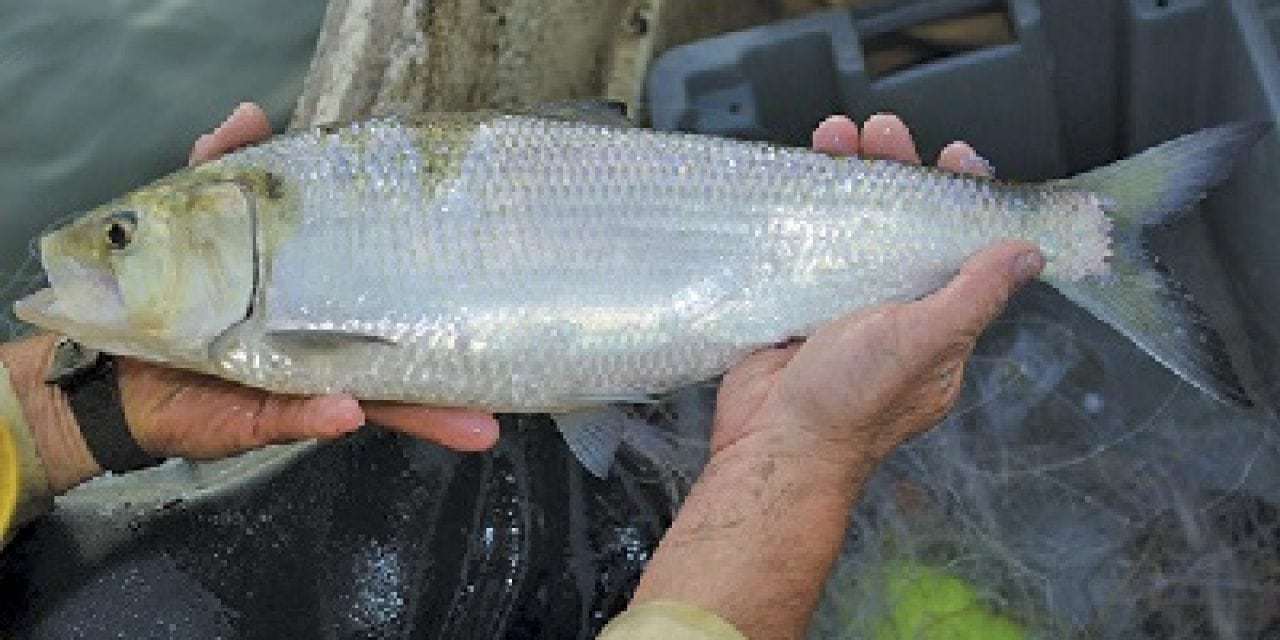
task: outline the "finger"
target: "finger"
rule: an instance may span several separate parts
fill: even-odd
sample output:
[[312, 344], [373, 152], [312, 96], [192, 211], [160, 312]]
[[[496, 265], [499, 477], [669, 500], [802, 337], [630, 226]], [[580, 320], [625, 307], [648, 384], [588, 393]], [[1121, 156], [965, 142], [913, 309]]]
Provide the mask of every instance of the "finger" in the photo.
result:
[[939, 168], [956, 173], [961, 173], [981, 177], [989, 177], [993, 174], [990, 164], [983, 158], [968, 144], [964, 142], [957, 141], [949, 144], [940, 152], [937, 164]]
[[119, 356], [115, 361], [119, 371], [121, 399], [125, 414], [135, 437], [146, 450], [156, 454], [201, 458], [220, 457], [269, 444], [307, 438], [332, 438], [356, 429], [364, 422], [363, 410], [349, 395], [311, 397], [274, 395], [196, 373], [164, 367]]
[[229, 117], [211, 133], [200, 136], [195, 142], [188, 163], [193, 165], [213, 159], [231, 150], [262, 139], [270, 135], [270, 123], [264, 111], [256, 104], [247, 102], [239, 104]]
[[815, 150], [835, 155], [850, 155], [858, 153], [860, 145], [858, 128], [856, 124], [846, 116], [838, 115], [832, 115], [821, 122], [812, 134], [812, 145]]
[[913, 333], [903, 342], [918, 350], [920, 358], [927, 358], [929, 354], [968, 349], [976, 338], [999, 313], [1016, 290], [1039, 273], [1044, 265], [1043, 256], [1033, 244], [1022, 240], [1006, 240], [989, 247], [969, 259], [955, 278], [945, 287], [910, 307], [912, 312], [933, 320], [929, 322], [906, 322], [907, 331]]
[[267, 395], [256, 415], [252, 431], [256, 436], [250, 444], [254, 446], [312, 438], [332, 438], [354, 431], [364, 423], [366, 418], [363, 410], [353, 397], [343, 394], [310, 397]]
[[921, 162], [910, 133], [905, 124], [896, 116], [889, 114], [877, 114], [868, 119], [862, 128], [861, 139], [861, 153], [866, 156], [914, 164]]
[[194, 143], [189, 156], [188, 165], [193, 166], [210, 160], [216, 158], [219, 154], [215, 149], [215, 144], [212, 134], [202, 134]]
[[725, 380], [739, 385], [741, 380], [762, 379], [773, 375], [786, 366], [800, 347], [802, 343], [792, 343], [786, 345], [764, 348], [745, 357], [740, 361], [732, 366], [725, 376]]
[[402, 433], [434, 442], [449, 448], [462, 451], [482, 451], [491, 448], [498, 438], [499, 426], [494, 416], [488, 413], [452, 408], [445, 408], [385, 402], [367, 402], [363, 405], [370, 421]]

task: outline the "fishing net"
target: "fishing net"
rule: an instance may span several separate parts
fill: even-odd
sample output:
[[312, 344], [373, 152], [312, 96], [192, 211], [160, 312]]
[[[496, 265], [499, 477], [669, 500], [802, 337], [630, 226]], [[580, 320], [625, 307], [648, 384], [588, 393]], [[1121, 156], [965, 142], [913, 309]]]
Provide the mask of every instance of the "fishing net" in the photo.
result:
[[1280, 454], [1272, 424], [1254, 413], [1225, 408], [1178, 381], [1153, 360], [1046, 289], [1033, 289], [985, 336], [968, 371], [966, 387], [954, 413], [944, 424], [896, 452], [868, 485], [851, 521], [845, 546], [814, 621], [813, 638], [1076, 637], [1224, 638], [1273, 637], [1280, 632]]
[[[1025, 290], [979, 343], [955, 410], [943, 424], [895, 452], [868, 483], [851, 519], [844, 548], [812, 623], [811, 638], [902, 638], [1244, 638], [1280, 636], [1280, 452], [1272, 420], [1257, 412], [1224, 407], [1183, 383], [1146, 354], [1044, 286]], [[679, 497], [704, 460], [715, 389], [695, 387], [635, 415], [662, 427], [663, 438], [639, 428], [629, 443], [650, 462], [651, 477]]]

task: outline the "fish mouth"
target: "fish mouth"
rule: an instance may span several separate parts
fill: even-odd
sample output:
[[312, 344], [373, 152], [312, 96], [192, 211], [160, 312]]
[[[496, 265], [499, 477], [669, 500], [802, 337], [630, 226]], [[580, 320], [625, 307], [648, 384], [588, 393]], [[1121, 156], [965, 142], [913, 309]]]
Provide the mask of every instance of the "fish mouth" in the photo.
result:
[[20, 320], [26, 323], [46, 328], [53, 328], [49, 325], [61, 323], [67, 319], [54, 311], [57, 306], [57, 298], [53, 287], [41, 289], [15, 302], [13, 309], [15, 316]]
[[91, 340], [95, 336], [105, 336], [112, 333], [113, 322], [103, 322], [110, 317], [105, 314], [99, 315], [95, 320], [87, 321], [67, 305], [58, 296], [55, 288], [51, 287], [39, 290], [15, 302], [13, 308], [14, 315], [23, 322], [51, 331], [79, 339]]
[[51, 251], [46, 238], [42, 243], [43, 262], [50, 285], [16, 302], [13, 308], [14, 314], [24, 322], [78, 339], [109, 334], [124, 323], [125, 316], [118, 286], [111, 275], [71, 257], [57, 255]]
[[56, 287], [49, 287], [37, 291], [15, 302], [13, 308], [14, 313], [19, 320], [74, 340], [88, 348], [120, 355], [143, 356], [143, 352], [138, 349], [136, 341], [129, 336], [125, 326], [118, 322], [103, 322], [106, 315], [100, 314], [87, 320], [68, 307], [65, 301], [59, 298]]

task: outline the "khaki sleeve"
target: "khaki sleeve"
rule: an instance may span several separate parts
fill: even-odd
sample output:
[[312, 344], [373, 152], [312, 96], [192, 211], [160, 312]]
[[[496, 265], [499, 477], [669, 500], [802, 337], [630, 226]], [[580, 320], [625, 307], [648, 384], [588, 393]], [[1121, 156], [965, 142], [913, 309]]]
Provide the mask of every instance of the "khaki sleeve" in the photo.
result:
[[6, 368], [0, 362], [0, 547], [6, 545], [18, 528], [49, 510], [52, 504], [52, 494], [47, 478]]
[[598, 640], [658, 640], [679, 639], [702, 640], [747, 640], [745, 636], [724, 620], [713, 613], [690, 604], [672, 601], [655, 601], [627, 609], [613, 619], [598, 636]]

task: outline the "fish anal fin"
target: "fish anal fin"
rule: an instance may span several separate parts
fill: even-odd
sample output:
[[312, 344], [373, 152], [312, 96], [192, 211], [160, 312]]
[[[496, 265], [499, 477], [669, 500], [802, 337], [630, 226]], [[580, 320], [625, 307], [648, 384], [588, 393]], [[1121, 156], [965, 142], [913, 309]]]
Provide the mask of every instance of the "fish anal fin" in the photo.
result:
[[579, 462], [594, 476], [601, 479], [607, 477], [615, 455], [621, 443], [625, 425], [625, 418], [620, 409], [610, 406], [605, 406], [555, 415], [553, 418], [567, 445]]

